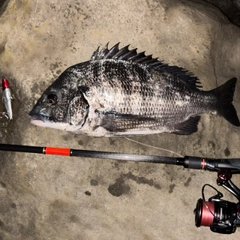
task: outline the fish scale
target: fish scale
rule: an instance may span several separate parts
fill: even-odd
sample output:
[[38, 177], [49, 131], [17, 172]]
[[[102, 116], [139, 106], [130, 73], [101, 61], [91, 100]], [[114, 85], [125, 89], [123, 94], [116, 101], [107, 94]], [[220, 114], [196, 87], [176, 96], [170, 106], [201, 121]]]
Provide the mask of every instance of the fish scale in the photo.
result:
[[210, 91], [202, 91], [199, 79], [190, 72], [177, 66], [171, 66], [143, 52], [137, 53], [137, 49], [129, 50], [129, 45], [119, 49], [119, 43], [109, 49], [107, 44], [103, 49], [98, 48], [93, 54], [89, 61], [77, 64], [68, 68], [47, 88], [29, 114], [32, 118], [32, 123], [39, 126], [54, 128], [81, 134], [86, 134], [90, 136], [103, 136], [110, 137], [160, 133], [165, 132], [179, 134], [191, 134], [197, 131], [197, 127], [201, 113], [216, 113], [236, 126], [240, 125], [237, 114], [232, 102], [237, 79], [233, 78], [217, 88]]

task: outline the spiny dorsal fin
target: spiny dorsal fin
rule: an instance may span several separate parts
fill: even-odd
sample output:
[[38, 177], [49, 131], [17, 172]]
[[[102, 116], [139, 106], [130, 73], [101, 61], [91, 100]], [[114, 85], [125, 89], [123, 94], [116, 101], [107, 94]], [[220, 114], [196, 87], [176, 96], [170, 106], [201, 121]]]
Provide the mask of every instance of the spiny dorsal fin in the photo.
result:
[[152, 55], [145, 55], [145, 52], [143, 52], [137, 53], [137, 48], [130, 50], [129, 49], [129, 45], [126, 46], [120, 49], [119, 48], [119, 42], [110, 49], [108, 49], [108, 43], [107, 42], [106, 46], [101, 49], [98, 47], [96, 51], [95, 50], [92, 56], [91, 55], [91, 60], [111, 59], [129, 61], [135, 63], [139, 63], [153, 67], [159, 66], [163, 66], [167, 65], [163, 63], [156, 58], [152, 58]]
[[129, 45], [119, 49], [119, 44], [121, 43], [118, 43], [111, 48], [109, 50], [108, 45], [110, 43], [108, 43], [100, 50], [99, 46], [97, 49], [92, 55], [91, 58], [92, 61], [104, 59], [108, 59], [121, 60], [128, 61], [133, 63], [137, 63], [143, 65], [145, 65], [154, 69], [161, 72], [164, 71], [175, 75], [182, 80], [188, 83], [191, 87], [196, 88], [200, 88], [202, 87], [200, 82], [198, 78], [194, 76], [194, 74], [182, 68], [175, 66], [170, 66], [161, 61], [158, 60], [158, 58], [153, 58], [152, 55], [145, 55], [145, 52], [143, 52], [137, 53], [137, 48], [130, 50], [129, 49]]

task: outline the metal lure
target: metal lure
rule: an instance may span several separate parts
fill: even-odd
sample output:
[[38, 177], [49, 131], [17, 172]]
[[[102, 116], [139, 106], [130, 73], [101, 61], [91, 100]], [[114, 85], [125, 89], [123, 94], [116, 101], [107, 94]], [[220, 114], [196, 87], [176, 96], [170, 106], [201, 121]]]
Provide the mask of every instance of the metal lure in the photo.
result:
[[9, 87], [9, 83], [7, 79], [3, 79], [2, 82], [2, 100], [4, 104], [7, 111], [8, 116], [10, 120], [13, 119], [12, 106], [11, 101], [12, 97], [11, 96], [11, 92]]

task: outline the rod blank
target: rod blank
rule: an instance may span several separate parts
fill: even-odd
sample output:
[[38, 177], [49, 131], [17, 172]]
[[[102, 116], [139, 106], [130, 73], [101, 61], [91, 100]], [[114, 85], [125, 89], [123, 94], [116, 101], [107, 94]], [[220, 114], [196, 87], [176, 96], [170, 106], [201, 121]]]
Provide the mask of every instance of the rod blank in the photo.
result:
[[150, 155], [127, 154], [125, 153], [111, 152], [99, 151], [83, 150], [64, 148], [41, 147], [37, 146], [16, 145], [6, 144], [0, 144], [0, 151], [23, 152], [51, 155], [68, 156], [88, 158], [95, 158], [117, 160], [130, 161], [139, 162], [158, 163], [165, 164], [180, 165], [185, 168], [194, 169], [200, 169], [214, 171], [218, 171], [221, 169], [229, 169], [233, 173], [240, 173], [240, 159], [208, 159], [199, 157], [189, 156], [182, 158], [166, 157]]
[[180, 161], [179, 160], [175, 158], [147, 155], [127, 154], [114, 152], [94, 151], [86, 150], [82, 150], [63, 148], [40, 147], [36, 146], [17, 145], [5, 144], [0, 144], [0, 151], [23, 152], [42, 154], [50, 155], [69, 156], [79, 157], [90, 158], [99, 158], [103, 159], [122, 160], [126, 161], [145, 162], [157, 163], [176, 164]]

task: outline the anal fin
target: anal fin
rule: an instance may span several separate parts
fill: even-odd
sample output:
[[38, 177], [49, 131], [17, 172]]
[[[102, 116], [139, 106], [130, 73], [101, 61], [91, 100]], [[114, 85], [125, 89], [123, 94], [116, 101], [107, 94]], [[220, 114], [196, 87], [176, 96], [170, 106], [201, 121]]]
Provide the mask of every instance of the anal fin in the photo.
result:
[[175, 130], [172, 132], [179, 135], [189, 135], [195, 132], [197, 132], [198, 128], [197, 126], [200, 119], [200, 116], [193, 116], [195, 117], [190, 117], [189, 119], [184, 122], [180, 123], [176, 125], [175, 126]]

